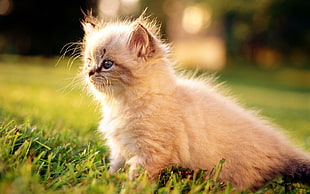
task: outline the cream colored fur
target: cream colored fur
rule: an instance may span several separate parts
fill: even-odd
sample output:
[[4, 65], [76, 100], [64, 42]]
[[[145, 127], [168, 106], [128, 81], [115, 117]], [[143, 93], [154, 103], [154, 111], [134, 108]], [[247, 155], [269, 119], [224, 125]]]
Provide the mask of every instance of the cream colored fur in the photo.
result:
[[[130, 165], [130, 177], [135, 178], [135, 169], [140, 166], [144, 167], [151, 177], [155, 177], [163, 169], [170, 165], [175, 165], [192, 169], [202, 169], [211, 170], [221, 159], [225, 159], [221, 179], [226, 182], [231, 182], [234, 187], [242, 189], [249, 187], [258, 188], [278, 175], [293, 174], [289, 168], [299, 162], [308, 164], [310, 160], [307, 155], [293, 146], [269, 123], [252, 112], [243, 108], [233, 100], [221, 94], [211, 81], [185, 78], [176, 74], [169, 59], [169, 48], [158, 37], [156, 27], [142, 18], [132, 22], [127, 21], [121, 22], [103, 23], [89, 16], [83, 24], [85, 32], [83, 54], [85, 63], [83, 72], [88, 83], [97, 100], [102, 104], [103, 118], [98, 129], [104, 134], [111, 151], [110, 158], [111, 164], [110, 171], [115, 172], [126, 164]], [[115, 64], [109, 69], [105, 69], [101, 66], [104, 60], [111, 60]]]

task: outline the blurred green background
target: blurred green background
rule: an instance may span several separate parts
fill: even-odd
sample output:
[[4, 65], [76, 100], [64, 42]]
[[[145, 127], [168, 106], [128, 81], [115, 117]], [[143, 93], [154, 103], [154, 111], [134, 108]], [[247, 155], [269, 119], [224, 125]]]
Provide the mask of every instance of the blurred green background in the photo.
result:
[[[0, 0], [0, 53], [6, 53], [28, 55], [39, 55], [48, 56], [59, 55], [61, 48], [67, 43], [81, 40], [82, 34], [80, 21], [83, 17], [82, 11], [93, 9], [94, 14], [103, 18], [127, 17], [138, 16], [144, 9], [148, 8], [147, 14], [150, 14], [152, 18], [157, 18], [162, 27], [163, 37], [174, 43], [176, 53], [181, 56], [182, 61], [191, 65], [201, 66], [214, 70], [219, 70], [236, 58], [241, 58], [247, 60], [253, 65], [268, 67], [282, 66], [309, 67], [310, 23], [310, 2], [303, 0], [254, 0], [250, 1], [244, 0], [158, 0], [154, 1], [148, 0], [69, 0], [65, 1], [59, 0], [48, 1], [30, 0]], [[188, 53], [190, 50], [194, 50], [194, 53]], [[195, 49], [188, 49], [188, 46]]]
[[[291, 132], [289, 136], [297, 143], [309, 150], [310, 144], [310, 69], [309, 53], [310, 37], [310, 1], [298, 0], [189, 0], [71, 0], [64, 1], [60, 0], [47, 1], [31, 0], [0, 0], [0, 92], [1, 120], [9, 114], [13, 118], [36, 120], [43, 122], [53, 121], [61, 126], [69, 125], [82, 131], [95, 130], [99, 117], [98, 108], [82, 90], [82, 83], [73, 78], [77, 73], [81, 63], [78, 59], [74, 62], [66, 58], [56, 65], [62, 50], [67, 43], [80, 41], [83, 36], [80, 22], [83, 18], [83, 13], [92, 8], [94, 15], [105, 19], [138, 17], [147, 7], [147, 15], [151, 15], [151, 19], [156, 19], [161, 27], [162, 37], [167, 42], [172, 43], [173, 57], [187, 69], [199, 68], [203, 71], [217, 72], [220, 81], [224, 81], [245, 106], [254, 107], [262, 110], [262, 114], [268, 116], [280, 126]], [[79, 117], [79, 124], [76, 124], [76, 117]], [[66, 66], [68, 61], [70, 68]], [[73, 54], [68, 51], [67, 55]]]

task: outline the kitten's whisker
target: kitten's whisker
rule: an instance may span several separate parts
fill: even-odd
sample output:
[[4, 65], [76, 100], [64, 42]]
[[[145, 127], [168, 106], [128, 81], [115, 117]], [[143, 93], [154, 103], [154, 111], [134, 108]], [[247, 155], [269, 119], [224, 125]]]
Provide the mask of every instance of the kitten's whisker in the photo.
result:
[[[60, 52], [61, 53], [63, 54], [59, 57], [58, 61], [57, 61], [55, 66], [57, 66], [60, 62], [62, 60], [66, 57], [64, 56], [70, 55], [67, 53], [71, 53], [71, 56], [68, 63], [70, 62], [72, 56], [80, 55], [81, 48], [83, 44], [81, 43], [83, 42], [70, 42], [63, 46]], [[73, 64], [71, 64], [70, 69], [72, 65]]]
[[64, 94], [66, 95], [67, 94], [78, 88], [80, 88], [80, 84], [83, 83], [84, 80], [81, 78], [83, 77], [77, 76], [74, 77], [65, 79], [65, 80], [69, 80], [70, 82], [62, 88], [58, 90], [60, 91]]
[[68, 51], [71, 52], [72, 50], [73, 53], [70, 58], [68, 63], [70, 63], [70, 62], [72, 59], [73, 58], [77, 56], [81, 56], [79, 52], [73, 51], [77, 49], [76, 48], [73, 48]]
[[69, 68], [70, 70], [75, 61], [81, 57], [81, 55], [80, 54], [76, 54], [72, 56], [69, 60], [67, 65]]
[[60, 61], [64, 59], [64, 56], [62, 54], [58, 59], [55, 65], [56, 68], [59, 64], [60, 62]]
[[70, 42], [66, 44], [62, 47], [62, 48], [60, 52], [60, 53], [64, 53], [62, 52], [67, 53], [68, 49], [70, 49], [70, 48], [79, 44], [78, 42]]

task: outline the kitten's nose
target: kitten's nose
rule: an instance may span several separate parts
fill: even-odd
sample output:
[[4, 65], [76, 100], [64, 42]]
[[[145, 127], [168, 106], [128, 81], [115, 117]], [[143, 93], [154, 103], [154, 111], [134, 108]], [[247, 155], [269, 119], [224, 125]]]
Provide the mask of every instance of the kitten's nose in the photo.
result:
[[96, 71], [97, 73], [97, 69], [98, 68], [94, 67], [90, 69], [89, 73], [89, 77], [95, 74]]
[[89, 77], [90, 77], [95, 74], [95, 70], [93, 69], [89, 71]]
[[93, 75], [97, 72], [98, 73], [101, 71], [102, 67], [100, 66], [96, 67], [98, 66], [94, 67], [89, 71], [89, 77]]

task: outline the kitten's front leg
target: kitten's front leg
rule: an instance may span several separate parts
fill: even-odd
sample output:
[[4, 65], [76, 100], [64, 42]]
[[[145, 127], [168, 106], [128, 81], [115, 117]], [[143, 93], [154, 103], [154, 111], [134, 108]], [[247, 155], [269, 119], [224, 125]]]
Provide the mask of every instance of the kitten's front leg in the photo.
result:
[[142, 161], [143, 162], [138, 156], [135, 156], [133, 157], [125, 163], [130, 165], [129, 172], [129, 176], [130, 180], [134, 180], [139, 177], [140, 174], [139, 170], [140, 170], [139, 168], [143, 166], [143, 165]]
[[149, 176], [149, 179], [152, 180], [159, 174], [161, 169], [165, 166], [158, 163], [152, 162], [149, 160], [142, 157], [136, 156], [134, 156], [129, 160], [125, 163], [130, 165], [129, 174], [129, 178], [132, 180], [134, 180], [139, 177], [141, 171], [141, 169], [139, 168], [144, 167], [146, 171]]
[[113, 174], [114, 173], [124, 166], [125, 162], [125, 158], [118, 152], [114, 150], [112, 150], [110, 156], [110, 170]]

